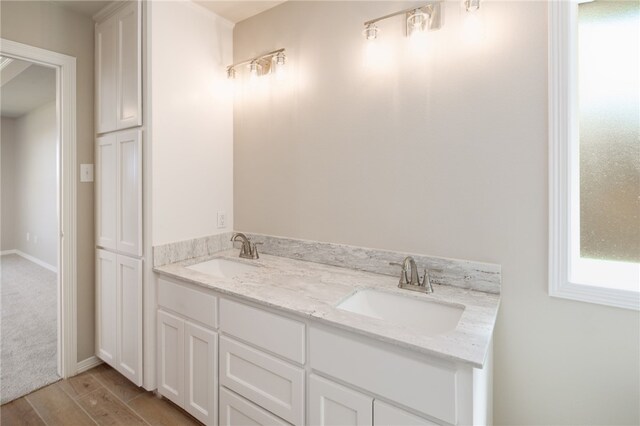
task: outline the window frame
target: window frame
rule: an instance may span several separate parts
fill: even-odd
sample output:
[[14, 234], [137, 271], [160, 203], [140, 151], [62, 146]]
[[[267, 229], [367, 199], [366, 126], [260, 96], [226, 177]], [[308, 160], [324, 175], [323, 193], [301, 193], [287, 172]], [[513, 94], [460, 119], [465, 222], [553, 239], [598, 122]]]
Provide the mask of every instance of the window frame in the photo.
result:
[[576, 245], [572, 243], [571, 238], [579, 229], [579, 209], [572, 206], [579, 206], [579, 153], [577, 144], [578, 122], [577, 82], [575, 78], [577, 59], [576, 39], [577, 17], [577, 5], [581, 1], [571, 0], [551, 0], [549, 4], [549, 44], [548, 48], [549, 72], [549, 248], [549, 292], [550, 296], [629, 309], [640, 310], [640, 291], [626, 290], [602, 287], [571, 282], [572, 251], [576, 253]]

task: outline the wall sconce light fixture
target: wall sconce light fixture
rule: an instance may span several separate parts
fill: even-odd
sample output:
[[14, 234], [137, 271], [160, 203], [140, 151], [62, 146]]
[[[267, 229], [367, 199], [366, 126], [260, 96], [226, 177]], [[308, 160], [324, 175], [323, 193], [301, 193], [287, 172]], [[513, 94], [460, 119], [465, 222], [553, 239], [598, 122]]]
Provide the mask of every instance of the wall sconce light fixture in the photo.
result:
[[[442, 24], [442, 10], [440, 1], [430, 2], [423, 6], [416, 8], [406, 9], [377, 18], [368, 21], [364, 23], [365, 29], [363, 33], [367, 40], [373, 40], [377, 38], [379, 30], [376, 25], [377, 22], [391, 18], [400, 15], [405, 15], [406, 29], [406, 35], [411, 36], [417, 33], [422, 33], [431, 30], [437, 30], [441, 28]], [[465, 0], [477, 2], [480, 0]]]
[[285, 65], [286, 61], [285, 49], [283, 48], [261, 55], [257, 57], [229, 65], [227, 68], [227, 77], [230, 79], [235, 79], [237, 68], [243, 65], [248, 65], [249, 72], [252, 78], [269, 74], [280, 69]]

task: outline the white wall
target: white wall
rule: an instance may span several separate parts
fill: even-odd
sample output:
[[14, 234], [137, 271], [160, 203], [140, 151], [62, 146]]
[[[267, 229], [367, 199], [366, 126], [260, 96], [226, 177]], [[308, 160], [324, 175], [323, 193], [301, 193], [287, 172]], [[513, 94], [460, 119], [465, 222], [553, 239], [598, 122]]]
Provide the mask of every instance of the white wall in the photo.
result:
[[14, 207], [15, 203], [14, 196], [14, 186], [13, 182], [15, 155], [15, 119], [6, 117], [2, 117], [0, 127], [0, 182], [0, 204], [1, 208], [0, 217], [0, 251], [15, 250], [14, 235]]
[[282, 46], [288, 51], [288, 78], [281, 82], [239, 82], [234, 114], [235, 228], [240, 230], [497, 263], [503, 266], [502, 302], [495, 334], [494, 418], [497, 424], [640, 424], [640, 313], [553, 298], [547, 292], [547, 4], [543, 2], [483, 2], [485, 40], [472, 46], [461, 41], [462, 19], [459, 2], [446, 2], [444, 29], [433, 35], [427, 55], [412, 55], [399, 20], [382, 23], [380, 43], [389, 47], [393, 60], [379, 60], [377, 71], [363, 67], [365, 41], [362, 36], [363, 22], [403, 8], [408, 2], [289, 2], [235, 25], [233, 54], [238, 61]]
[[[94, 79], [94, 29], [92, 19], [64, 8], [51, 1], [15, 1], [1, 0], [0, 5], [0, 37], [76, 57], [76, 92], [76, 136], [77, 140], [76, 167], [83, 163], [93, 163], [94, 153], [93, 109]], [[94, 216], [93, 183], [77, 183], [77, 284], [78, 362], [90, 357], [95, 354], [94, 337], [94, 319], [95, 315], [94, 300]]]
[[[56, 107], [55, 102], [50, 102], [31, 111], [13, 121], [13, 138], [2, 139], [3, 153], [3, 162], [11, 162], [10, 174], [3, 171], [2, 190], [8, 190], [9, 197], [7, 206], [3, 195], [3, 209], [11, 210], [10, 214], [2, 217], [2, 229], [12, 228], [12, 246], [3, 249], [16, 249], [45, 263], [53, 268], [57, 268], [58, 245], [57, 171], [57, 140]], [[5, 157], [5, 143], [11, 155]]]
[[[226, 232], [233, 229], [233, 157], [232, 98], [227, 88], [225, 69], [232, 59], [232, 25], [200, 6], [187, 1], [153, 2], [150, 8], [151, 42], [151, 104], [152, 186], [152, 231], [153, 245], [156, 245]], [[219, 210], [227, 213], [227, 227], [218, 230], [216, 216]]]

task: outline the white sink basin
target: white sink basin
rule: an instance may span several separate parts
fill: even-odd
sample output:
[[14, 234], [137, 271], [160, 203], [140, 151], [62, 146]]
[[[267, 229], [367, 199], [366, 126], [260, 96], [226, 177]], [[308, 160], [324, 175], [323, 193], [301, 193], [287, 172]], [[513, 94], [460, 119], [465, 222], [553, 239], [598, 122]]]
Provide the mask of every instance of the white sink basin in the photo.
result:
[[426, 334], [438, 334], [454, 330], [457, 325], [464, 310], [462, 307], [447, 305], [435, 302], [408, 297], [370, 289], [366, 289], [357, 292], [339, 304], [336, 308], [369, 317], [384, 320], [399, 325], [408, 326], [419, 329]]
[[256, 271], [257, 266], [250, 265], [245, 263], [237, 262], [231, 260], [218, 258], [189, 266], [186, 268], [218, 277], [223, 278], [230, 278], [241, 275], [246, 273]]

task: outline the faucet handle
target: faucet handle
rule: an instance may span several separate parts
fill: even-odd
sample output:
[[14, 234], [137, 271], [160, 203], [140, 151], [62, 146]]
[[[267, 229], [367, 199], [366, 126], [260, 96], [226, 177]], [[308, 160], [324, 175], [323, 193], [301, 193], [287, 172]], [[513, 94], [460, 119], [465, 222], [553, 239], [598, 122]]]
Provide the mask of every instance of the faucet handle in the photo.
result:
[[425, 287], [425, 292], [428, 293], [433, 293], [433, 286], [432, 286], [428, 272], [428, 271], [425, 267], [423, 277], [420, 279], [419, 277], [419, 285], [423, 287]]
[[402, 269], [398, 287], [399, 286], [400, 287], [407, 284], [409, 281], [408, 282], [407, 272], [404, 264], [396, 262], [389, 262], [389, 265], [394, 266], [400, 266]]
[[254, 259], [259, 259], [259, 255], [257, 247], [259, 245], [265, 244], [262, 242], [254, 242], [256, 243], [251, 243], [250, 249], [251, 251], [250, 256]]
[[419, 277], [418, 280], [419, 285], [424, 286], [426, 282], [429, 278], [428, 277], [428, 273], [426, 268], [422, 271], [424, 272], [422, 277]]

